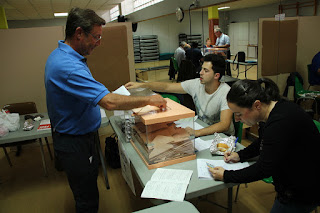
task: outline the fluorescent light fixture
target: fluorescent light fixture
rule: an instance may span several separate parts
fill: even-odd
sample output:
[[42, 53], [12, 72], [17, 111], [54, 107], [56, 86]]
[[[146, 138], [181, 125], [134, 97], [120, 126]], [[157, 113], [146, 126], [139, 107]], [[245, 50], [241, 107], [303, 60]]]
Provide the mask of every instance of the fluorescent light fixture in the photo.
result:
[[226, 7], [219, 7], [218, 10], [229, 9], [231, 7], [228, 6], [224, 6]]
[[54, 13], [54, 16], [57, 17], [64, 17], [68, 16], [68, 13]]

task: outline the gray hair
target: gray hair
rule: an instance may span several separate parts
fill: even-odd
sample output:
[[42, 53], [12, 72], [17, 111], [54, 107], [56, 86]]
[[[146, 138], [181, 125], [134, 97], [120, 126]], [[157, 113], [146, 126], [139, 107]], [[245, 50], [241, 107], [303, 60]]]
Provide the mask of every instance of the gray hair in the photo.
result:
[[182, 47], [184, 47], [187, 43], [185, 41], [181, 41], [179, 45]]
[[217, 28], [216, 27], [215, 32], [221, 32], [222, 34], [222, 32], [221, 28]]

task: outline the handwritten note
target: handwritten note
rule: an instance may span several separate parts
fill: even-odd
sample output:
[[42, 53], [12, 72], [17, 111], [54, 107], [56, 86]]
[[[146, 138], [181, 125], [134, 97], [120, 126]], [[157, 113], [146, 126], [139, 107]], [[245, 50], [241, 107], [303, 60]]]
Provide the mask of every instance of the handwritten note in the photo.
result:
[[207, 162], [215, 167], [222, 167], [227, 170], [237, 170], [245, 168], [249, 166], [249, 164], [248, 162], [240, 163], [227, 163], [223, 161], [225, 160], [215, 160], [201, 159], [197, 159], [197, 164], [198, 178], [201, 179], [206, 179], [213, 180], [213, 178], [211, 175], [211, 174], [208, 169]]

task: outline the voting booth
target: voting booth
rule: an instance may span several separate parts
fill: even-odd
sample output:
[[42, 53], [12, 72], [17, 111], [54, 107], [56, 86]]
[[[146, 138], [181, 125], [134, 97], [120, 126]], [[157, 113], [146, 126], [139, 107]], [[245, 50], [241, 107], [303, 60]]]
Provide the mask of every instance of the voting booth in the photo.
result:
[[194, 128], [193, 116], [195, 116], [195, 112], [166, 97], [167, 105], [165, 110], [152, 106], [147, 106], [139, 108], [133, 110], [134, 114], [134, 122], [132, 125], [132, 129], [128, 134], [132, 134], [128, 137], [131, 143], [146, 165], [149, 169], [153, 169], [195, 159], [196, 158], [194, 146], [194, 133], [190, 133], [184, 128], [180, 126], [178, 121], [182, 119], [191, 119]]

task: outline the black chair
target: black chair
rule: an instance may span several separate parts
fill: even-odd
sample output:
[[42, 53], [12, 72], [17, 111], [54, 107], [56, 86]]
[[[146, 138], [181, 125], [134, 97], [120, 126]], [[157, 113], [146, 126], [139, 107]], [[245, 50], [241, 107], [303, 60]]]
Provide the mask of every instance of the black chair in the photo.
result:
[[[19, 113], [19, 115], [24, 115], [38, 113], [36, 105], [34, 102], [24, 102], [22, 103], [18, 103], [8, 104], [3, 107], [3, 109], [7, 110], [11, 113]], [[17, 146], [17, 151], [16, 156], [19, 156], [22, 149], [22, 145], [35, 142], [36, 140], [35, 138], [34, 140], [30, 140], [22, 141], [14, 143], [2, 144], [0, 145], [3, 149], [6, 157], [10, 166], [12, 167], [12, 164], [6, 149], [6, 147], [15, 146]], [[46, 144], [50, 155], [51, 160], [53, 159], [50, 147], [48, 141], [47, 137], [45, 137]], [[41, 139], [42, 138], [38, 139], [41, 140]]]
[[180, 66], [178, 75], [177, 80], [177, 82], [181, 82], [187, 80], [196, 78], [196, 69], [192, 62], [189, 60], [182, 60]]

